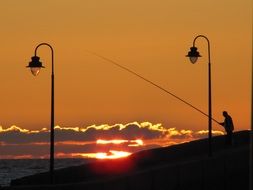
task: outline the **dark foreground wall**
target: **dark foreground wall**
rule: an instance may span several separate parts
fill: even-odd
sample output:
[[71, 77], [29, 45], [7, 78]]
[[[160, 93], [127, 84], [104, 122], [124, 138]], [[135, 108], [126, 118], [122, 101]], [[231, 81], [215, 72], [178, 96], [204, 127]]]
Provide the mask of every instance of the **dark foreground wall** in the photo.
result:
[[139, 172], [133, 174], [107, 180], [102, 180], [90, 182], [59, 185], [23, 186], [4, 187], [3, 190], [56, 190], [94, 190], [239, 190], [248, 190], [248, 172], [249, 164], [248, 147], [244, 146], [234, 150], [229, 151], [225, 154], [216, 155], [211, 158], [204, 157], [197, 160], [193, 160], [189, 162], [183, 162], [172, 165], [166, 165]]

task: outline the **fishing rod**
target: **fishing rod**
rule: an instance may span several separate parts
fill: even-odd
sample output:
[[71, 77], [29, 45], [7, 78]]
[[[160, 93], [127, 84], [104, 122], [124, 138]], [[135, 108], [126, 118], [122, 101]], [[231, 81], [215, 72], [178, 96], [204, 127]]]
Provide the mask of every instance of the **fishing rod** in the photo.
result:
[[[179, 100], [185, 104], [189, 106], [202, 114], [208, 117], [210, 116], [195, 106], [183, 99], [173, 93], [169, 91], [157, 84], [153, 82], [148, 79], [145, 78], [139, 74], [131, 70], [124, 66], [123, 66], [116, 62], [108, 58], [98, 54], [97, 53], [86, 50], [88, 52], [106, 61], [111, 63], [116, 66], [132, 74], [145, 81], [161, 90], [170, 95]], [[216, 119], [212, 118], [210, 118], [214, 121], [219, 124], [219, 123]]]

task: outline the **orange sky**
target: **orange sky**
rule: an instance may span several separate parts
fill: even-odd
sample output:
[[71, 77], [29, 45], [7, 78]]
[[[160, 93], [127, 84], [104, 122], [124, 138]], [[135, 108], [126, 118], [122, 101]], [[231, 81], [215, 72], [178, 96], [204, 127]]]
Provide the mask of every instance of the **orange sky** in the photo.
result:
[[[194, 65], [190, 64], [185, 56], [189, 50], [195, 35], [202, 34], [207, 36], [211, 43], [211, 53], [213, 96], [213, 116], [218, 120], [223, 120], [221, 113], [225, 109], [232, 115], [237, 130], [250, 128], [250, 101], [252, 21], [252, 2], [248, 0], [239, 1], [235, 0], [195, 0], [191, 1], [175, 0], [52, 0], [36, 1], [32, 0], [14, 1], [1, 1], [0, 6], [1, 30], [0, 61], [1, 65], [0, 126], [8, 127], [14, 124], [27, 129], [39, 129], [50, 126], [50, 79], [51, 67], [50, 52], [47, 47], [42, 47], [38, 50], [38, 54], [46, 67], [36, 78], [25, 68], [34, 52], [35, 46], [42, 42], [50, 43], [55, 51], [55, 125], [77, 127], [107, 123], [111, 124], [138, 121], [149, 121], [155, 123], [162, 123], [166, 127], [175, 127], [183, 129], [199, 130], [207, 128], [207, 118], [192, 109], [141, 80], [85, 51], [90, 50], [116, 61], [164, 87], [207, 113], [207, 44], [202, 38], [196, 43], [203, 57]], [[214, 129], [222, 129], [214, 123]]]

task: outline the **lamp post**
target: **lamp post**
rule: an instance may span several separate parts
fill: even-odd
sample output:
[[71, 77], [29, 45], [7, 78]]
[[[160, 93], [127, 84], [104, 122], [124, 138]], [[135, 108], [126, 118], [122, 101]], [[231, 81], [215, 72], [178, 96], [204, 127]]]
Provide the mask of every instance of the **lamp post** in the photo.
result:
[[[252, 60], [251, 71], [252, 69], [251, 78], [251, 122], [250, 139], [250, 144], [249, 149], [250, 147], [249, 155], [250, 153], [249, 158], [249, 190], [251, 190], [253, 187], [253, 47], [252, 49], [252, 54], [251, 52], [252, 58], [251, 62]], [[252, 42], [252, 48], [253, 46], [253, 40]]]
[[54, 180], [54, 53], [53, 49], [51, 45], [47, 43], [40, 43], [40, 44], [36, 46], [34, 56], [31, 58], [32, 60], [27, 67], [30, 68], [33, 75], [36, 76], [39, 74], [41, 68], [45, 68], [44, 67], [40, 61], [40, 57], [37, 56], [37, 49], [41, 46], [47, 46], [51, 49], [52, 63], [51, 85], [51, 118], [50, 137], [50, 182], [52, 183], [54, 182], [53, 178]]
[[206, 40], [208, 44], [208, 142], [209, 150], [208, 154], [211, 158], [212, 154], [212, 104], [211, 99], [212, 101], [211, 92], [211, 69], [210, 52], [210, 44], [209, 40], [206, 36], [202, 35], [199, 35], [195, 37], [193, 41], [193, 45], [190, 49], [190, 50], [186, 56], [189, 57], [190, 60], [193, 64], [197, 62], [199, 56], [200, 58], [201, 56], [197, 50], [197, 47], [195, 47], [195, 43], [198, 38], [202, 38], [206, 39]]

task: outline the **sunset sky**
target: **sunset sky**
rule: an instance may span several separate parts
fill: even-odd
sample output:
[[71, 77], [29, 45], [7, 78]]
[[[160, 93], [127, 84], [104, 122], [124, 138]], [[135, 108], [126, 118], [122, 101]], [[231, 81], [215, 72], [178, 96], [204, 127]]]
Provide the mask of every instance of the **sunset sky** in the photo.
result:
[[[200, 34], [206, 35], [210, 39], [211, 46], [213, 117], [219, 121], [223, 121], [222, 111], [226, 109], [233, 118], [236, 130], [250, 129], [251, 61], [252, 23], [252, 0], [194, 0], [190, 1], [184, 0], [45, 0], [41, 1], [27, 0], [9, 0], [0, 2], [1, 34], [0, 56], [1, 70], [0, 78], [1, 84], [0, 107], [0, 133], [14, 125], [23, 129], [31, 130], [41, 130], [50, 126], [50, 95], [51, 53], [48, 47], [42, 47], [37, 51], [45, 67], [35, 78], [26, 67], [34, 53], [34, 49], [40, 42], [47, 42], [53, 46], [55, 53], [55, 125], [62, 127], [72, 127], [84, 128], [90, 126], [108, 125], [149, 122], [154, 125], [161, 124], [165, 129], [188, 130], [195, 132], [207, 129], [207, 118], [181, 102], [133, 75], [88, 52], [91, 51], [110, 59], [134, 71], [148, 79], [156, 83], [207, 113], [207, 42], [203, 39], [199, 39], [196, 44], [202, 57], [193, 66], [185, 56], [192, 45], [194, 37]], [[213, 130], [224, 130], [218, 125], [213, 122]]]

